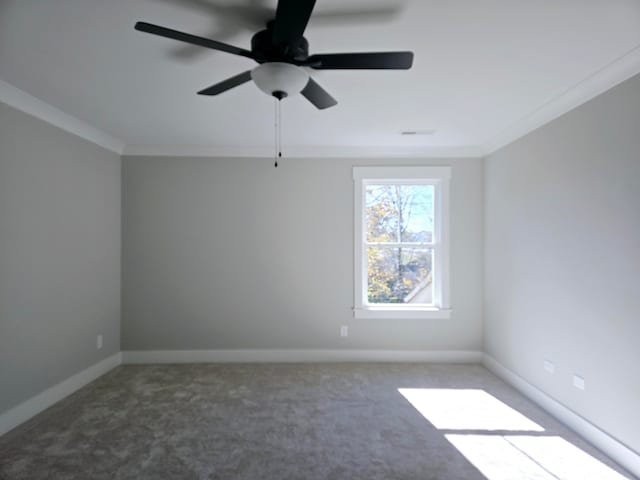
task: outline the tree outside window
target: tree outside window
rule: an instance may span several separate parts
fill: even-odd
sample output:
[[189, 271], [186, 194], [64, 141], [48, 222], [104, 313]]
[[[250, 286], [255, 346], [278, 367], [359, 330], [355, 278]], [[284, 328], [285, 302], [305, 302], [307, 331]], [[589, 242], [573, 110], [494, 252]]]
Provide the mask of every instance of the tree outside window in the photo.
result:
[[404, 303], [433, 305], [433, 251], [434, 229], [434, 189], [433, 185], [370, 184], [366, 186], [365, 199], [367, 258], [367, 294], [368, 302], [374, 304], [395, 304]]

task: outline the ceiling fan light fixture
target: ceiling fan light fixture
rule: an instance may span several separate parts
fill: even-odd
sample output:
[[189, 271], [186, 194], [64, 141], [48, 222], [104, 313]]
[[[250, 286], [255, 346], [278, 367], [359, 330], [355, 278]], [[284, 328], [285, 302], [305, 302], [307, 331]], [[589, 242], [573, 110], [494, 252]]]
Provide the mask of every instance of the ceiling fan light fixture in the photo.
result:
[[308, 83], [309, 79], [308, 73], [300, 67], [288, 63], [280, 62], [267, 62], [258, 66], [251, 71], [251, 78], [261, 91], [269, 95], [274, 96], [279, 99], [300, 93]]
[[253, 80], [260, 89], [277, 100], [299, 93], [320, 111], [337, 105], [337, 101], [312, 78], [302, 66], [316, 70], [406, 70], [411, 68], [413, 63], [413, 51], [372, 52], [350, 52], [317, 54], [309, 55], [309, 45], [304, 33], [317, 0], [277, 0], [274, 18], [267, 23], [267, 28], [256, 32], [251, 39], [251, 50], [145, 22], [138, 22], [134, 25], [136, 30], [186, 43], [251, 59], [261, 65], [252, 70], [248, 70], [196, 92], [200, 95], [215, 96]]

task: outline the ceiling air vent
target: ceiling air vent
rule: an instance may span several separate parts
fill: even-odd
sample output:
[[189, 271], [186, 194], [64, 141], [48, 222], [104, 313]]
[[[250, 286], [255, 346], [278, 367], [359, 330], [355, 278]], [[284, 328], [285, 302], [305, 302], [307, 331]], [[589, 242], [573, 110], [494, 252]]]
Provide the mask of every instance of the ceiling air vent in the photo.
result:
[[431, 135], [435, 134], [436, 131], [432, 129], [427, 129], [425, 130], [406, 130], [399, 132], [404, 136], [408, 136]]

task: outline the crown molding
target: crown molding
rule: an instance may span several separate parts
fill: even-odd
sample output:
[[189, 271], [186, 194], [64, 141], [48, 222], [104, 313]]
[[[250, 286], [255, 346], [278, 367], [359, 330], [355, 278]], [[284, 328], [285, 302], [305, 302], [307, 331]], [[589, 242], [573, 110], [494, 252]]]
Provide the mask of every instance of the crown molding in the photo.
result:
[[640, 73], [640, 44], [631, 49], [603, 67], [550, 100], [512, 124], [485, 144], [487, 155], [491, 154], [503, 147], [512, 143], [518, 139], [585, 103], [630, 78]]
[[[345, 146], [293, 146], [283, 149], [283, 158], [482, 158], [485, 154], [484, 150], [477, 146], [462, 147], [446, 146], [413, 147], [399, 146], [365, 147]], [[209, 157], [224, 158], [274, 158], [274, 151], [272, 146], [262, 147], [225, 147], [203, 146], [187, 146], [167, 145], [163, 146], [143, 145], [127, 145], [122, 152], [123, 156]]]
[[108, 134], [92, 126], [85, 122], [62, 111], [4, 81], [0, 80], [0, 101], [12, 107], [35, 117], [111, 151], [121, 155], [124, 148], [124, 143]]
[[[635, 75], [640, 73], [640, 44], [635, 47], [518, 120], [481, 145], [461, 146], [349, 146], [293, 146], [285, 148], [283, 152], [285, 158], [480, 158], [491, 154], [603, 93]], [[126, 156], [201, 157], [228, 158], [273, 158], [273, 146], [254, 147], [167, 145], [127, 145], [108, 134], [36, 98], [0, 79], [0, 101], [114, 152]]]

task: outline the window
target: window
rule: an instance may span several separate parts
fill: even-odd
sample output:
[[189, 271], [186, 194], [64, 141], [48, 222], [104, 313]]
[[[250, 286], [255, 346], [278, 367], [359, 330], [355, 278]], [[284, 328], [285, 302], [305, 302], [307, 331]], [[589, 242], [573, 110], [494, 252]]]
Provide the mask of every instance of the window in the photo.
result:
[[354, 167], [355, 197], [355, 293], [354, 317], [359, 318], [448, 318], [450, 312], [448, 291], [449, 189], [450, 167]]

